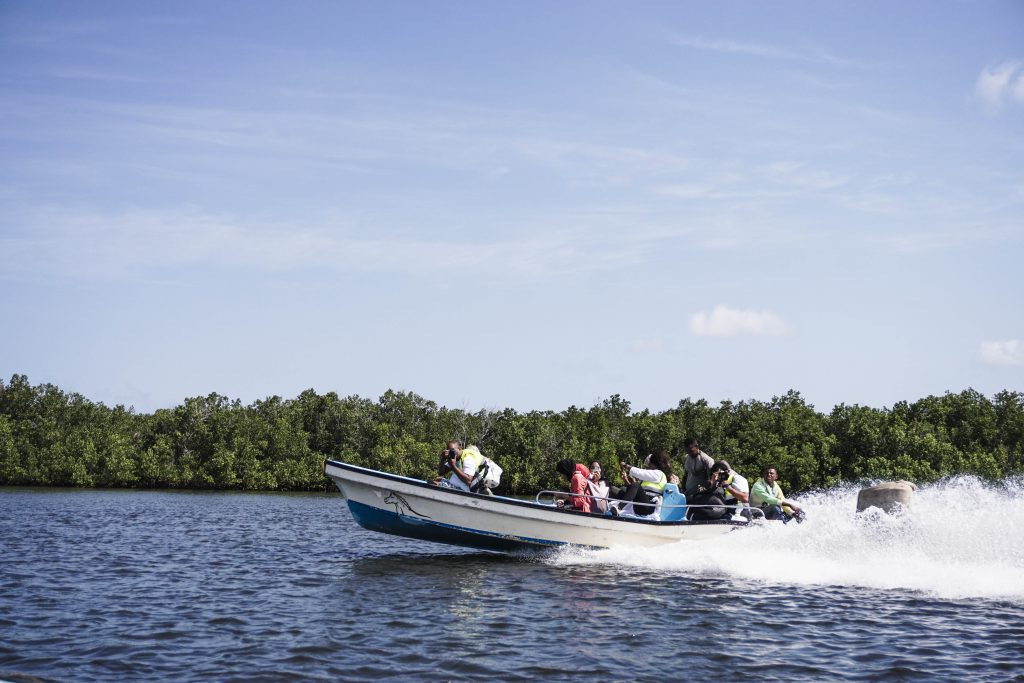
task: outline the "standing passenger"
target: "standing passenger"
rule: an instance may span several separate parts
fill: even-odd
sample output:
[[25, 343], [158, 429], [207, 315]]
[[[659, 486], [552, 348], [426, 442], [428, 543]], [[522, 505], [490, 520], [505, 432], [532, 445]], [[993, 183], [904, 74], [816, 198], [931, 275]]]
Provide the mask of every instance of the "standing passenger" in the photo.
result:
[[686, 452], [684, 468], [686, 474], [685, 491], [687, 498], [698, 493], [698, 488], [706, 485], [707, 481], [711, 479], [711, 471], [714, 465], [714, 460], [707, 454], [701, 450], [698, 440], [692, 437], [685, 440], [684, 445]]

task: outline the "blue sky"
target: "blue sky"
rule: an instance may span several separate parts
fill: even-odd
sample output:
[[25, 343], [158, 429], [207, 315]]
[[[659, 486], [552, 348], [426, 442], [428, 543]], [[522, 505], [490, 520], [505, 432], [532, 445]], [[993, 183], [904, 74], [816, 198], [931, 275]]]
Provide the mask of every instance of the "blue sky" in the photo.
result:
[[1024, 391], [1024, 4], [1017, 2], [385, 2], [272, 3], [2, 2], [0, 16], [0, 377], [21, 373], [97, 400], [149, 411], [214, 391], [247, 402], [274, 395], [292, 398], [305, 388], [376, 398], [388, 388], [411, 391], [453, 408], [563, 409], [620, 394], [638, 409], [665, 410], [684, 398], [765, 400], [795, 388], [822, 412], [839, 403], [885, 406], [947, 391]]

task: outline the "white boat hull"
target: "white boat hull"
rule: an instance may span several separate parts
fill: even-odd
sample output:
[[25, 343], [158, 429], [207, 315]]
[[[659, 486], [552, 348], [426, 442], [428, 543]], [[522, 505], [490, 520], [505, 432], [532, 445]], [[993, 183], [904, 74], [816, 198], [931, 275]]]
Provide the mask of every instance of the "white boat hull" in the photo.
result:
[[358, 524], [370, 530], [425, 540], [497, 551], [509, 551], [569, 545], [596, 548], [627, 546], [647, 547], [687, 540], [701, 540], [720, 535], [747, 523], [728, 520], [700, 522], [682, 521], [664, 522], [628, 517], [612, 517], [561, 509], [539, 503], [496, 496], [481, 495], [433, 485], [423, 481], [380, 472], [328, 459], [323, 467], [348, 502], [348, 506]]

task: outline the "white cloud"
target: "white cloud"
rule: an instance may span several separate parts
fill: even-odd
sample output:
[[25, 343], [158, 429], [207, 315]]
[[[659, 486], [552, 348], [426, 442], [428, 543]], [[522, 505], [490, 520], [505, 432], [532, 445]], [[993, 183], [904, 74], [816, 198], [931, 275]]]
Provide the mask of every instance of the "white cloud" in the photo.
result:
[[784, 161], [770, 164], [763, 170], [763, 174], [774, 182], [784, 187], [803, 192], [823, 192], [837, 189], [849, 184], [851, 178], [824, 169], [816, 168], [804, 163]]
[[676, 45], [688, 48], [721, 53], [751, 56], [770, 59], [800, 61], [843, 66], [857, 66], [854, 62], [817, 49], [795, 50], [774, 45], [759, 43], [744, 43], [726, 40], [708, 40], [698, 37], [676, 36], [672, 39]]
[[1021, 69], [1021, 63], [1016, 61], [1008, 61], [998, 65], [984, 68], [979, 75], [975, 85], [975, 93], [978, 98], [990, 105], [995, 106], [1001, 105], [1006, 98], [1010, 97], [1024, 103], [1024, 73]]
[[787, 49], [765, 44], [744, 43], [722, 40], [706, 40], [701, 38], [683, 37], [677, 37], [674, 42], [680, 46], [701, 50], [732, 54], [740, 54], [781, 59], [798, 59], [797, 53]]
[[979, 346], [979, 357], [985, 364], [1001, 366], [1024, 366], [1024, 341], [1018, 340], [1003, 340], [997, 341], [981, 342]]
[[693, 334], [700, 336], [782, 336], [790, 333], [788, 325], [776, 314], [765, 311], [754, 311], [733, 309], [723, 305], [718, 305], [709, 314], [703, 311], [697, 313], [691, 318], [690, 329]]
[[1018, 74], [1011, 92], [1011, 96], [1018, 102], [1024, 104], [1024, 70], [1023, 70]]
[[707, 200], [728, 199], [736, 195], [720, 186], [709, 183], [678, 183], [671, 185], [665, 185], [654, 188], [656, 194], [682, 200]]
[[13, 257], [0, 261], [0, 279], [51, 277], [91, 279], [138, 278], [145, 273], [158, 278], [198, 266], [221, 272], [244, 270], [255, 272], [287, 272], [318, 268], [340, 272], [396, 272], [423, 275], [451, 270], [473, 270], [493, 279], [538, 281], [584, 272], [614, 271], [637, 267], [664, 240], [673, 238], [678, 232], [654, 230], [619, 231], [614, 224], [605, 229], [579, 228], [575, 220], [554, 221], [542, 228], [515, 230], [471, 241], [443, 236], [443, 229], [432, 234], [387, 234], [378, 224], [361, 222], [356, 217], [340, 217], [330, 221], [287, 224], [271, 224], [223, 214], [210, 214], [196, 209], [142, 210], [106, 213], [66, 208], [34, 209], [0, 221], [0, 252]]

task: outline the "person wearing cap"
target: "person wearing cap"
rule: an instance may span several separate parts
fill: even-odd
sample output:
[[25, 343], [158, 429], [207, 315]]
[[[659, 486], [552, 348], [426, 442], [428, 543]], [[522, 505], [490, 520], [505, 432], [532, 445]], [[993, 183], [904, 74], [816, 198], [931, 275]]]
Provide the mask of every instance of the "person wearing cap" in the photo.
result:
[[587, 482], [588, 491], [591, 497], [591, 511], [603, 514], [608, 510], [609, 485], [606, 479], [603, 478], [601, 466], [599, 462], [595, 461], [590, 465], [590, 476]]

